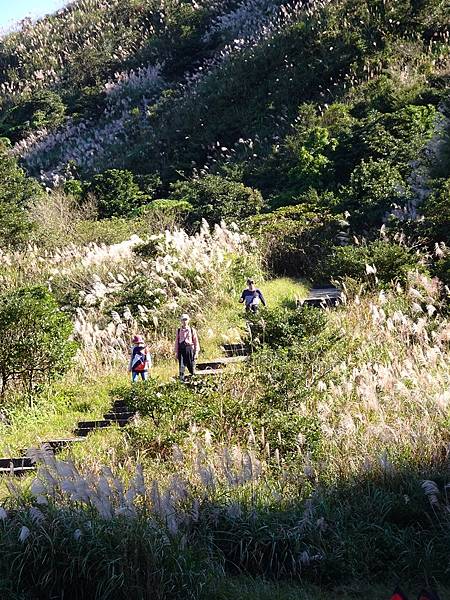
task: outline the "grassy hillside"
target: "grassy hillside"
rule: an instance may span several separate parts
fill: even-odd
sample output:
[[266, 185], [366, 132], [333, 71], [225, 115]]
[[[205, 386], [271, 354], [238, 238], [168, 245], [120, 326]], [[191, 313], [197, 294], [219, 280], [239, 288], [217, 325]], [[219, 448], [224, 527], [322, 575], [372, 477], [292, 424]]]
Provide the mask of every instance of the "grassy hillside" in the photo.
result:
[[[447, 216], [437, 232], [436, 211], [442, 214], [442, 189], [448, 190], [448, 82], [449, 38], [446, 3], [437, 1], [373, 3], [351, 1], [283, 3], [271, 0], [254, 0], [246, 2], [127, 2], [123, 3], [73, 2], [63, 11], [4, 38], [0, 49], [3, 87], [1, 129], [13, 145], [12, 153], [29, 172], [48, 186], [65, 190], [96, 219], [142, 217], [158, 222], [161, 210], [195, 227], [203, 217], [210, 221], [237, 220], [266, 240], [276, 234], [278, 242], [268, 256], [271, 268], [306, 275], [321, 273], [324, 279], [333, 248], [358, 234], [374, 240], [381, 225], [389, 219], [393, 235], [402, 228], [428, 251], [438, 242], [448, 242]], [[297, 251], [286, 262], [278, 258], [279, 246], [294, 235], [296, 248], [319, 244], [323, 247], [306, 265]], [[417, 223], [417, 210], [426, 214], [425, 222]], [[446, 262], [438, 273], [449, 276]], [[286, 220], [283, 229], [274, 224]]]
[[[27, 22], [0, 41], [0, 456], [17, 456], [46, 440], [72, 436], [78, 420], [99, 419], [119, 399], [138, 413], [129, 426], [96, 431], [57, 458], [33, 449], [40, 471], [19, 480], [0, 476], [0, 596], [15, 599], [238, 599], [387, 598], [399, 583], [413, 599], [422, 587], [435, 588], [444, 600], [450, 588], [448, 472], [450, 355], [449, 291], [450, 275], [449, 3], [444, 0], [374, 1], [184, 0], [80, 0], [35, 23]], [[188, 386], [178, 383], [172, 343], [180, 314], [188, 311], [199, 332], [203, 359], [218, 358], [226, 341], [252, 343], [250, 360]], [[127, 370], [131, 336], [144, 334], [155, 360], [150, 382], [131, 386]], [[299, 305], [313, 283], [337, 282], [343, 290], [343, 304], [335, 309], [312, 309]], [[238, 299], [248, 276], [254, 276], [269, 305], [253, 318], [244, 314]]]

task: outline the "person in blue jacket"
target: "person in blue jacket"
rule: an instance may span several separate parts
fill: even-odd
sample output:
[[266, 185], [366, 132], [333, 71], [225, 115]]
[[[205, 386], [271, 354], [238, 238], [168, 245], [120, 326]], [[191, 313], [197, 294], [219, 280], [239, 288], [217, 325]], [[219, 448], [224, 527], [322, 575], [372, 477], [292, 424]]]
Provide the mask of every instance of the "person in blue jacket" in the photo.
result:
[[133, 335], [132, 342], [133, 346], [131, 351], [131, 355], [128, 369], [131, 374], [133, 384], [140, 378], [145, 381], [148, 379], [149, 371], [152, 365], [152, 358], [149, 350], [145, 343], [144, 338], [140, 335]]
[[266, 307], [266, 303], [262, 293], [255, 285], [253, 279], [249, 278], [247, 281], [247, 287], [242, 293], [239, 302], [241, 303], [245, 303], [245, 307], [246, 311], [250, 311], [257, 314], [260, 302]]

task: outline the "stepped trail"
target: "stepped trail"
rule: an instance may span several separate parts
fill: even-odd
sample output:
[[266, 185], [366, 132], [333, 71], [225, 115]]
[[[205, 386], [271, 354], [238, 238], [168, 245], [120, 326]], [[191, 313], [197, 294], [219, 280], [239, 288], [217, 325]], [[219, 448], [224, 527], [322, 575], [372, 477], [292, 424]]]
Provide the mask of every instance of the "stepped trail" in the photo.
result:
[[[122, 400], [116, 400], [109, 411], [103, 415], [103, 419], [84, 421], [79, 421], [74, 431], [75, 437], [47, 440], [40, 443], [40, 449], [51, 453], [55, 453], [76, 444], [84, 441], [91, 432], [116, 425], [124, 427], [132, 422], [137, 414]], [[236, 344], [226, 344], [222, 346], [224, 356], [212, 360], [201, 362], [196, 365], [196, 377], [213, 376], [221, 373], [230, 365], [246, 361], [251, 353], [251, 347], [242, 343]], [[28, 449], [20, 457], [6, 457], [0, 458], [0, 475], [22, 476], [36, 470], [37, 466], [33, 456], [33, 449]], [[312, 289], [303, 304], [320, 308], [337, 307], [342, 301], [342, 292], [332, 285], [324, 287]], [[189, 379], [186, 384], [190, 385]]]

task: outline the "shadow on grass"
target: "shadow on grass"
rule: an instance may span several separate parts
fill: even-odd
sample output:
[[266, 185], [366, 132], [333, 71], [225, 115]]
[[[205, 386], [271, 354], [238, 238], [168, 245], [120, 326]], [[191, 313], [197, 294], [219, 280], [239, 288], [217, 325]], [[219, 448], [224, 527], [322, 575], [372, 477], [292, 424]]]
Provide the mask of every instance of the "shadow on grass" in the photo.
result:
[[[410, 465], [364, 474], [352, 480], [331, 485], [318, 485], [309, 499], [282, 498], [283, 510], [278, 510], [275, 502], [264, 506], [218, 506], [202, 514], [205, 520], [202, 524], [209, 548], [213, 548], [223, 561], [226, 573], [239, 588], [239, 577], [253, 578], [244, 581], [242, 595], [237, 597], [290, 599], [297, 589], [298, 598], [360, 598], [361, 590], [382, 589], [384, 595], [364, 594], [364, 598], [390, 599], [386, 592], [392, 593], [397, 584], [411, 594], [410, 599], [414, 600], [422, 588], [435, 589], [441, 593], [441, 600], [445, 598], [443, 590], [450, 585], [450, 565], [448, 554], [450, 543], [450, 504], [445, 496], [449, 465], [446, 460], [430, 465]], [[329, 593], [322, 596], [315, 591], [313, 595], [300, 593], [304, 585]], [[245, 590], [251, 580], [256, 581], [257, 592], [247, 594]], [[277, 584], [263, 584], [264, 580], [287, 582], [287, 591]], [[221, 591], [217, 599], [232, 599], [231, 592]], [[207, 520], [212, 513], [215, 520]], [[294, 591], [288, 587], [294, 583]], [[344, 590], [340, 596], [337, 590]]]

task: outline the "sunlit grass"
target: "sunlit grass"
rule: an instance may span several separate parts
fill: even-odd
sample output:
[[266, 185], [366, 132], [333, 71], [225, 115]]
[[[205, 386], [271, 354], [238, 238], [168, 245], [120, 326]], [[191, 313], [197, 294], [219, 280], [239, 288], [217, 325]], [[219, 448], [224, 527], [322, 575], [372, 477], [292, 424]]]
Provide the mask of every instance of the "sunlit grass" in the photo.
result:
[[288, 300], [304, 299], [308, 293], [308, 288], [307, 284], [300, 280], [285, 277], [283, 278], [278, 278], [266, 281], [260, 286], [269, 307], [276, 307], [283, 303], [283, 301]]
[[52, 385], [31, 405], [23, 400], [17, 406], [11, 403], [3, 410], [7, 416], [7, 421], [0, 425], [0, 456], [20, 456], [28, 447], [36, 447], [47, 440], [53, 439], [72, 438], [78, 421], [102, 419], [104, 413], [108, 411], [111, 405], [110, 390], [128, 381], [125, 365], [124, 373], [109, 373], [104, 375], [98, 374], [97, 378], [87, 377], [83, 380], [79, 379], [79, 374], [70, 373], [62, 380]]
[[[240, 338], [244, 339], [247, 333], [246, 329], [245, 312], [243, 305], [239, 303], [240, 291], [235, 298], [228, 298], [222, 303], [209, 315], [204, 315], [205, 322], [199, 329], [202, 348], [202, 358], [214, 358], [222, 354], [220, 346], [224, 343], [240, 342]], [[307, 285], [299, 280], [283, 277], [260, 282], [256, 281], [256, 285], [262, 292], [269, 308], [274, 308], [286, 301], [293, 301], [305, 298], [308, 292]], [[263, 315], [263, 306], [261, 310]]]

